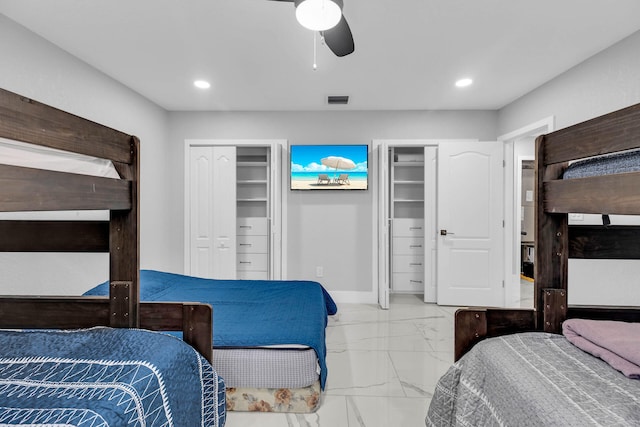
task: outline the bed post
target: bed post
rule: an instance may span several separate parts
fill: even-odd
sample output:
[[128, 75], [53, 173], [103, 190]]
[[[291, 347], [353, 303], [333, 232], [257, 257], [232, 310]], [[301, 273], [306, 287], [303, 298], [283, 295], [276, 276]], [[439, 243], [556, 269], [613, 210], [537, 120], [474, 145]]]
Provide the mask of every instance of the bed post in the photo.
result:
[[185, 303], [183, 306], [183, 340], [194, 347], [198, 351], [210, 362], [212, 362], [213, 352], [212, 331], [212, 306], [204, 304], [195, 304]]
[[[535, 280], [535, 290], [534, 301], [536, 313], [536, 329], [552, 332], [557, 332], [557, 322], [563, 322], [559, 312], [560, 317], [547, 313], [547, 316], [552, 316], [554, 320], [553, 324], [546, 325], [545, 320], [545, 289], [562, 289], [566, 299], [566, 290], [568, 267], [568, 215], [550, 213], [546, 212], [545, 182], [560, 178], [565, 167], [565, 163], [559, 164], [546, 165], [541, 161], [545, 158], [545, 135], [541, 135], [536, 140], [536, 204], [535, 221], [536, 225], [534, 274]], [[548, 310], [554, 310], [555, 306], [550, 306]]]
[[110, 223], [110, 325], [114, 327], [139, 327], [139, 262], [140, 254], [139, 221], [139, 143], [138, 137], [132, 136], [130, 142], [130, 160], [128, 164], [114, 163], [122, 178], [131, 181], [132, 205], [131, 210], [111, 210]]
[[458, 309], [455, 314], [455, 330], [454, 353], [454, 361], [458, 360], [478, 342], [487, 337], [487, 309], [483, 308]]

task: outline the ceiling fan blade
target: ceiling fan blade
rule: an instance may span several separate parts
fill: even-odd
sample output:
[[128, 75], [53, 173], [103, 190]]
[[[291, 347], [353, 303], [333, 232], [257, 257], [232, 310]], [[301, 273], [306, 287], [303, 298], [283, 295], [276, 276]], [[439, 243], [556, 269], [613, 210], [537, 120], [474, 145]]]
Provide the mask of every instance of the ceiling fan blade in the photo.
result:
[[339, 57], [342, 57], [350, 54], [354, 52], [355, 48], [352, 32], [343, 14], [337, 26], [323, 32], [326, 45]]

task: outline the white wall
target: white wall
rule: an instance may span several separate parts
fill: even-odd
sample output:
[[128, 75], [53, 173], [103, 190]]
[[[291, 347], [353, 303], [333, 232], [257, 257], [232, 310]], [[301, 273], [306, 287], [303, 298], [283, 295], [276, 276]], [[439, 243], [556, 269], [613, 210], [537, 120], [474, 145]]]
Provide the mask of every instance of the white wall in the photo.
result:
[[555, 116], [555, 128], [560, 129], [585, 120], [640, 102], [640, 32], [636, 32], [622, 41], [594, 56], [503, 108], [498, 113], [499, 134], [505, 134], [551, 115]]
[[[504, 134], [551, 115], [555, 116], [555, 128], [560, 129], [603, 114], [640, 102], [640, 32], [638, 32], [578, 65], [500, 110], [498, 114], [499, 120], [498, 124], [499, 134]], [[571, 260], [569, 264], [569, 299], [571, 303], [582, 304], [606, 304], [637, 305], [640, 300], [640, 262], [634, 261], [584, 260]], [[616, 283], [620, 286], [613, 288]]]
[[[338, 111], [334, 112], [230, 112], [208, 113], [178, 112], [168, 114], [171, 143], [169, 157], [176, 159], [176, 167], [167, 172], [170, 176], [170, 207], [173, 224], [170, 228], [172, 245], [183, 246], [183, 203], [184, 175], [183, 160], [185, 139], [286, 139], [291, 144], [370, 144], [373, 139], [449, 139], [474, 138], [491, 140], [496, 138], [496, 113], [491, 111], [431, 112], [427, 111], [367, 112]], [[373, 276], [372, 250], [377, 244], [376, 237], [372, 235], [375, 207], [373, 201], [377, 183], [376, 171], [371, 167], [374, 153], [370, 153], [369, 160], [371, 173], [367, 192], [288, 192], [288, 221], [286, 225], [288, 240], [287, 279], [319, 280], [331, 291], [363, 293], [372, 292]], [[316, 265], [324, 268], [324, 278], [316, 279]], [[287, 176], [289, 164], [287, 160], [283, 173]]]
[[[144, 268], [160, 268], [170, 263], [175, 255], [164, 232], [169, 226], [168, 216], [164, 213], [169, 202], [164, 190], [165, 172], [169, 165], [166, 148], [166, 112], [129, 89], [0, 14], [0, 55], [2, 62], [0, 69], [0, 87], [125, 132], [138, 136], [141, 140], [141, 263]], [[108, 278], [108, 257], [102, 254], [15, 254], [0, 253], [0, 294], [77, 294]]]

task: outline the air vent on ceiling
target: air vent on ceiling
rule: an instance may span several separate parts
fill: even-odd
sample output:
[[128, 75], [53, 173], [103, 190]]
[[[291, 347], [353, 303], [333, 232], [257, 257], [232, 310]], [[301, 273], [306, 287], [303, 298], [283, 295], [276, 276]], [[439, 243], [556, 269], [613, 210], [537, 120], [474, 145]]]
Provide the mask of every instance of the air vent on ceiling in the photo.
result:
[[344, 105], [348, 104], [349, 100], [349, 96], [328, 96], [328, 104], [331, 105]]

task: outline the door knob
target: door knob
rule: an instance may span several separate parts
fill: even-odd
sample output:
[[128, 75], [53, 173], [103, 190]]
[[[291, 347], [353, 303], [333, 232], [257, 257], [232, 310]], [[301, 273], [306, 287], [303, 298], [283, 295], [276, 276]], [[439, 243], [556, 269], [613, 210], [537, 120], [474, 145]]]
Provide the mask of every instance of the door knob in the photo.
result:
[[446, 229], [441, 229], [440, 232], [441, 237], [442, 236], [453, 235], [456, 233], [450, 232], [449, 233]]

